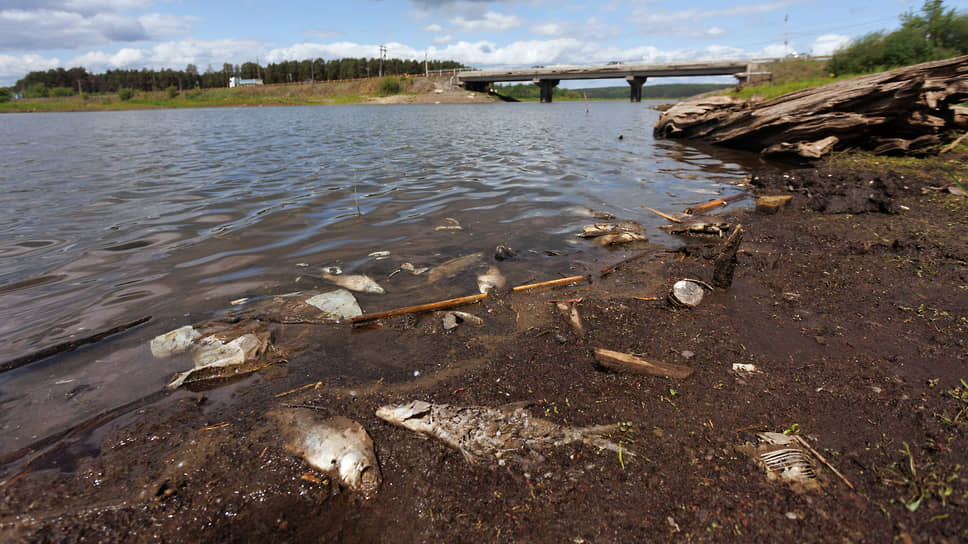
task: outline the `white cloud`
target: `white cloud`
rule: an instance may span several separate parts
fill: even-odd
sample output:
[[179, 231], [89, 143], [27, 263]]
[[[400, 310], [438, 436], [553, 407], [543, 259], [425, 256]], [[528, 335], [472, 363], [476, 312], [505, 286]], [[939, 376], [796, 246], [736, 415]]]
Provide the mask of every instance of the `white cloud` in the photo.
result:
[[120, 42], [132, 42], [157, 40], [190, 32], [194, 23], [194, 18], [168, 15], [150, 14], [135, 18], [111, 13], [102, 13], [89, 16], [76, 12], [46, 9], [34, 10], [15, 10], [0, 10], [0, 51], [46, 50], [53, 49], [78, 49]]
[[442, 35], [434, 38], [432, 43], [435, 45], [441, 45], [449, 43], [453, 40], [453, 35]]
[[530, 28], [531, 32], [539, 36], [550, 37], [557, 37], [563, 34], [564, 30], [562, 25], [557, 23], [543, 23], [534, 25]]
[[466, 33], [497, 32], [505, 31], [520, 26], [521, 22], [519, 18], [513, 15], [504, 15], [493, 11], [489, 11], [484, 14], [483, 18], [473, 19], [469, 19], [462, 16], [458, 16], [451, 20], [452, 24], [461, 31]]
[[661, 11], [654, 6], [642, 7], [633, 10], [631, 20], [655, 31], [669, 30], [672, 23], [691, 22], [712, 18], [720, 19], [729, 17], [746, 16], [777, 11], [795, 4], [800, 3], [801, 0], [781, 0], [777, 1], [746, 4], [717, 9], [700, 9], [696, 8], [674, 11]]
[[718, 37], [722, 36], [726, 34], [726, 30], [724, 28], [716, 26], [706, 28], [703, 34], [708, 37]]
[[438, 24], [431, 24], [423, 28], [424, 31], [431, 32], [442, 32], [445, 30]]
[[826, 34], [820, 36], [816, 39], [811, 47], [811, 55], [820, 56], [831, 55], [837, 50], [850, 44], [851, 40], [848, 36], [836, 34]]

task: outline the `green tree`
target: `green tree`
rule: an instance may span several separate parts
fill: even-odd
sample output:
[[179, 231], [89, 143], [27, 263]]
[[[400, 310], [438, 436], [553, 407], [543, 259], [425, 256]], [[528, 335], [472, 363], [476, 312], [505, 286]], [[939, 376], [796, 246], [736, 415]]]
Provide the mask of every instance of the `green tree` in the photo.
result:
[[953, 9], [946, 9], [943, 0], [926, 0], [918, 13], [910, 12], [901, 15], [901, 28], [891, 33], [879, 32], [868, 34], [835, 53], [827, 65], [827, 71], [837, 74], [869, 72], [968, 54], [968, 14], [958, 13]]
[[179, 92], [178, 88], [173, 85], [171, 85], [166, 88], [166, 93], [169, 99], [173, 99], [178, 96]]
[[118, 90], [118, 96], [120, 100], [125, 101], [130, 100], [133, 95], [133, 90], [130, 88], [124, 87], [119, 89]]
[[0, 103], [9, 102], [13, 96], [13, 92], [8, 88], [0, 88]]

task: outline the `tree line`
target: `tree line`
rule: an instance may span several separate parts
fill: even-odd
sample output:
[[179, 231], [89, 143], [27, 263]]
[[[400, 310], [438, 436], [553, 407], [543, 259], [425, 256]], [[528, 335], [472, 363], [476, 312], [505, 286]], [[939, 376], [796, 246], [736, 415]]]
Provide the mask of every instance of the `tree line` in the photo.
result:
[[875, 72], [893, 68], [968, 54], [968, 14], [958, 13], [953, 9], [946, 9], [943, 0], [926, 0], [918, 13], [908, 12], [901, 16], [901, 28], [891, 33], [881, 31], [868, 34], [835, 53], [825, 66], [828, 72], [836, 74], [855, 74]]
[[328, 60], [318, 59], [296, 61], [286, 61], [262, 65], [252, 62], [237, 64], [224, 63], [218, 71], [210, 65], [203, 73], [193, 64], [188, 64], [184, 70], [163, 69], [159, 70], [108, 70], [104, 73], [94, 74], [81, 67], [66, 69], [62, 68], [31, 72], [17, 82], [13, 89], [27, 98], [90, 93], [112, 93], [124, 88], [145, 91], [156, 91], [174, 87], [179, 89], [227, 87], [231, 77], [250, 79], [262, 79], [265, 84], [350, 79], [384, 75], [422, 74], [425, 68], [433, 71], [459, 69], [465, 67], [457, 61], [424, 61], [397, 59], [362, 58], [348, 58]]

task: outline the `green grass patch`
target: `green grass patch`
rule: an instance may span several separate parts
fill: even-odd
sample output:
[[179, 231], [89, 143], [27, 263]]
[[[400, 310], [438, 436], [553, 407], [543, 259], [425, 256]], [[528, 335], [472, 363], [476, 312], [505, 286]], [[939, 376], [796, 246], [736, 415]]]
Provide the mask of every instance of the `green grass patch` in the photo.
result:
[[793, 81], [789, 81], [782, 83], [771, 83], [762, 85], [752, 86], [744, 88], [739, 91], [730, 91], [722, 93], [742, 99], [750, 99], [756, 97], [764, 99], [770, 99], [790, 93], [805, 89], [817, 87], [838, 81], [849, 79], [857, 76], [849, 75], [844, 76], [830, 77], [814, 77], [806, 79]]

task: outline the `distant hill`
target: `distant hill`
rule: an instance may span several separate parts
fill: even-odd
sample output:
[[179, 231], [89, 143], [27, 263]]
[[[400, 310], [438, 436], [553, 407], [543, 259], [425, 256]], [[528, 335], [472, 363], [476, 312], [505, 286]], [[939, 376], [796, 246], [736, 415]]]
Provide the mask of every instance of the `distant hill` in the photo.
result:
[[[643, 86], [643, 99], [651, 99], [668, 98], [673, 99], [684, 98], [712, 91], [730, 88], [734, 85], [720, 84], [661, 84]], [[583, 93], [590, 99], [629, 99], [630, 94], [629, 85], [624, 86], [591, 88], [579, 89], [563, 89], [558, 87], [554, 88], [554, 99], [583, 99]], [[500, 94], [520, 100], [539, 99], [539, 86], [526, 82], [525, 84], [503, 85], [495, 85], [495, 89]]]

